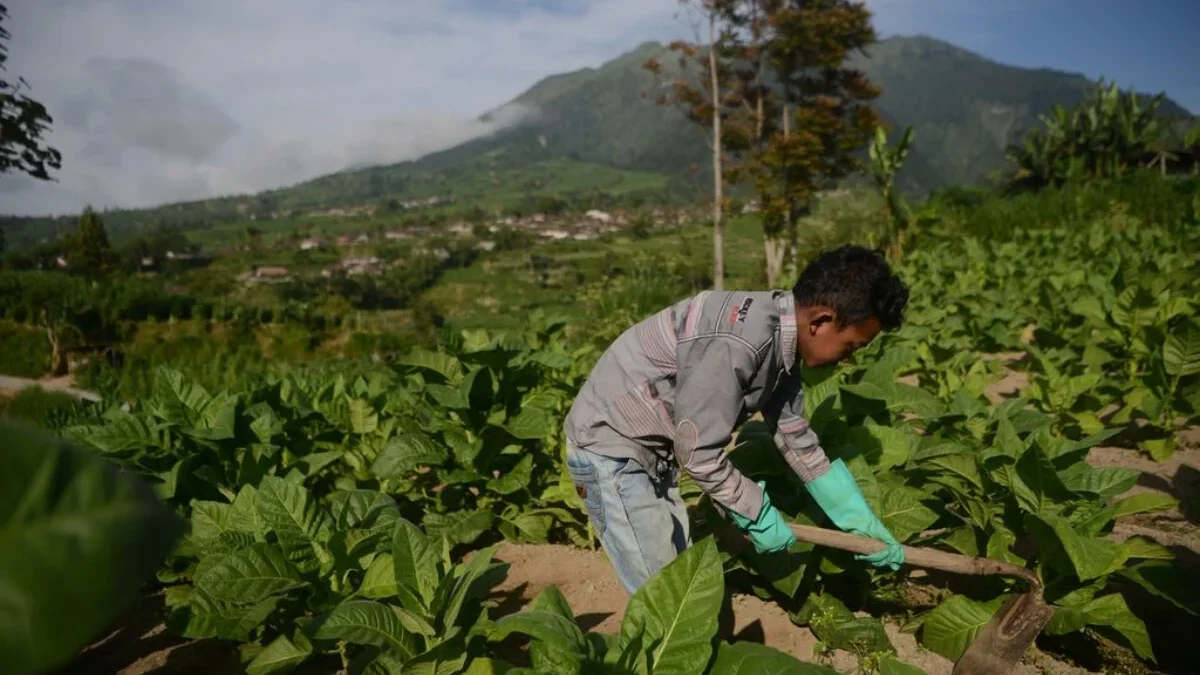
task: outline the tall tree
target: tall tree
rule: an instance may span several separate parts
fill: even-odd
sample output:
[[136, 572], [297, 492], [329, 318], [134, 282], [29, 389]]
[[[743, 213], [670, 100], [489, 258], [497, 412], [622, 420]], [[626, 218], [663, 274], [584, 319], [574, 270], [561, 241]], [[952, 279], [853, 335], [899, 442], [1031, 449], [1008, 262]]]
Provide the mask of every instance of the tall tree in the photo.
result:
[[7, 42], [11, 36], [2, 23], [8, 18], [7, 8], [0, 3], [0, 174], [19, 172], [41, 180], [52, 180], [48, 171], [61, 168], [61, 154], [55, 149], [44, 144], [41, 138], [49, 129], [53, 120], [43, 105], [25, 95], [22, 91], [30, 89], [28, 83], [21, 77], [12, 82], [3, 76], [8, 56]]
[[84, 275], [93, 276], [102, 274], [107, 270], [112, 259], [112, 252], [103, 221], [88, 204], [81, 215], [78, 226], [71, 236], [68, 246], [68, 260], [70, 268]]
[[869, 103], [880, 94], [863, 73], [846, 66], [847, 57], [873, 43], [876, 38], [865, 3], [846, 0], [732, 0], [720, 5], [723, 20], [731, 27], [721, 46], [732, 71], [729, 100], [735, 108], [728, 123], [728, 150], [737, 160], [729, 171], [735, 182], [755, 185], [764, 234], [767, 284], [774, 287], [781, 276], [785, 256], [790, 257], [792, 274], [798, 273], [798, 218], [809, 210], [813, 197], [821, 189], [862, 167], [858, 155], [870, 139], [879, 119]]
[[[704, 131], [712, 151], [713, 289], [722, 290], [724, 281], [723, 228], [724, 203], [723, 120], [731, 101], [724, 87], [727, 65], [721, 46], [730, 38], [728, 25], [724, 21], [732, 0], [678, 0], [693, 19], [698, 16], [699, 20], [692, 23], [694, 42], [674, 41], [667, 48], [678, 56], [677, 68], [670, 71], [657, 59], [649, 59], [644, 67], [664, 81], [668, 92], [656, 97], [656, 102], [663, 105], [672, 104], [678, 106], [686, 117]], [[702, 40], [700, 24], [706, 25], [707, 41]]]
[[778, 4], [775, 0], [740, 0], [722, 5], [725, 22], [733, 28], [723, 46], [729, 65], [729, 113], [723, 138], [727, 157], [726, 178], [732, 184], [754, 184], [761, 205], [766, 203], [765, 210], [760, 208], [764, 237], [764, 262], [768, 286], [773, 286], [780, 276], [785, 249], [781, 245], [784, 219], [771, 206], [774, 202], [770, 198], [772, 183], [764, 161], [774, 136], [786, 119], [781, 100], [768, 84], [771, 78], [768, 57], [772, 34], [771, 17]]
[[777, 184], [776, 200], [784, 218], [785, 235], [790, 239], [792, 274], [798, 274], [797, 215], [802, 208], [806, 210], [819, 190], [863, 167], [858, 153], [867, 145], [880, 119], [870, 104], [881, 93], [862, 72], [847, 66], [847, 57], [877, 41], [870, 13], [863, 2], [848, 0], [779, 0], [772, 5], [768, 62], [778, 82], [779, 95], [790, 112], [786, 117], [791, 127], [776, 135], [767, 169]]

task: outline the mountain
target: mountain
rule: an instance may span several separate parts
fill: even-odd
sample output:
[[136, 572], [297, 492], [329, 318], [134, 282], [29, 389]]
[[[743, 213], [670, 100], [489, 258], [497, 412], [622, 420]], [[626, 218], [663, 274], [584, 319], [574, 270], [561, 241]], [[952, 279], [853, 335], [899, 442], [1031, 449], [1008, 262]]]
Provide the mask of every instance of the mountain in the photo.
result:
[[[1069, 107], [1081, 102], [1097, 83], [1081, 75], [1049, 69], [1027, 69], [1002, 64], [942, 41], [926, 37], [893, 37], [872, 45], [867, 56], [857, 56], [852, 62], [883, 90], [875, 103], [882, 116], [897, 128], [915, 127], [908, 179], [922, 188], [930, 189], [954, 183], [977, 183], [1006, 164], [1004, 148], [1038, 123], [1038, 118], [1056, 104]], [[1159, 110], [1168, 117], [1191, 117], [1187, 110], [1167, 98]], [[911, 159], [920, 156], [923, 166], [912, 165]]]
[[[654, 104], [656, 80], [641, 67], [650, 57], [673, 61], [662, 44], [647, 43], [601, 66], [547, 77], [509, 103], [495, 109], [518, 107], [532, 111], [521, 123], [417, 160], [386, 166], [349, 170], [253, 196], [223, 198], [104, 215], [111, 228], [149, 222], [177, 226], [243, 218], [250, 214], [372, 203], [382, 199], [455, 198], [460, 205], [500, 206], [527, 203], [540, 197], [666, 192], [679, 198], [705, 186], [710, 152], [704, 135], [674, 108]], [[920, 193], [953, 183], [977, 183], [1005, 165], [1004, 151], [1056, 103], [1068, 106], [1080, 102], [1096, 83], [1078, 74], [1004, 65], [942, 41], [920, 36], [886, 38], [852, 60], [883, 92], [875, 107], [893, 128], [915, 127], [914, 145], [900, 179], [904, 189]], [[1160, 110], [1170, 116], [1190, 116], [1186, 110], [1168, 99]], [[22, 219], [20, 231], [34, 231], [32, 219]]]

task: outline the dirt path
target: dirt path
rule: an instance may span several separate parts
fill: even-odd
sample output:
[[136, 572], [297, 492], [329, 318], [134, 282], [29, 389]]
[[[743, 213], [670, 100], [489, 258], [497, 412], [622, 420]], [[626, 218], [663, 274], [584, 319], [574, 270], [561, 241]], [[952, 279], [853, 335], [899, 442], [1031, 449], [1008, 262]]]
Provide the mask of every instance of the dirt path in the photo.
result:
[[1132, 495], [1153, 492], [1168, 494], [1181, 502], [1177, 507], [1156, 513], [1138, 514], [1119, 519], [1114, 528], [1113, 537], [1122, 540], [1135, 535], [1146, 536], [1169, 548], [1175, 553], [1180, 564], [1200, 570], [1200, 527], [1197, 522], [1200, 503], [1197, 493], [1200, 488], [1200, 428], [1192, 428], [1179, 434], [1176, 451], [1168, 461], [1158, 463], [1136, 450], [1111, 447], [1097, 447], [1089, 451], [1087, 461], [1096, 468], [1115, 467], [1128, 468], [1143, 472], [1139, 482], [1118, 499]]
[[102, 398], [94, 392], [73, 388], [73, 378], [69, 376], [54, 378], [47, 378], [38, 380], [0, 375], [0, 393], [12, 395], [24, 388], [39, 386], [45, 390], [64, 393], [80, 399], [97, 402]]

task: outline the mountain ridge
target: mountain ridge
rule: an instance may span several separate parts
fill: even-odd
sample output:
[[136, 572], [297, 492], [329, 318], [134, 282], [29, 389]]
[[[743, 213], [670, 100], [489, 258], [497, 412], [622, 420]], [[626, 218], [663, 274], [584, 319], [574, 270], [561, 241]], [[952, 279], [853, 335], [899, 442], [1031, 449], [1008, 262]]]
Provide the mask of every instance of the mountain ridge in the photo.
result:
[[[410, 161], [349, 169], [253, 194], [225, 196], [138, 209], [117, 209], [121, 222], [142, 220], [186, 226], [247, 217], [248, 213], [343, 206], [383, 200], [421, 198], [463, 182], [485, 183], [474, 174], [483, 172], [499, 185], [509, 172], [561, 160], [670, 177], [673, 191], [703, 189], [711, 155], [705, 136], [673, 107], [656, 105], [651, 94], [658, 81], [641, 67], [647, 59], [668, 53], [664, 43], [649, 40], [602, 64], [542, 78], [511, 100], [483, 113], [479, 119], [491, 119], [511, 106], [525, 106], [537, 112], [514, 125]], [[1055, 104], [1074, 105], [1098, 84], [1082, 74], [1053, 69], [1014, 67], [928, 35], [892, 36], [870, 45], [864, 54], [856, 54], [849, 60], [883, 90], [874, 107], [892, 128], [915, 127], [915, 142], [899, 181], [910, 192], [922, 193], [954, 183], [980, 183], [1006, 164], [1004, 147], [1015, 141]], [[505, 189], [537, 195], [555, 190], [553, 176], [507, 185]], [[1190, 112], [1167, 98], [1160, 110], [1167, 115], [1191, 117]], [[40, 219], [0, 218], [0, 222], [29, 221]]]

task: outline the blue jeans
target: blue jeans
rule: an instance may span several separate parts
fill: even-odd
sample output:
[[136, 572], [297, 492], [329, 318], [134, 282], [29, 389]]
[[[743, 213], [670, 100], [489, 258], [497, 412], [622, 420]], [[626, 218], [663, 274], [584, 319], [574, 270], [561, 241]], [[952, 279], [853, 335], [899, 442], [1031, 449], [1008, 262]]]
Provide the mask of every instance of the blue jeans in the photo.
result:
[[573, 481], [584, 500], [590, 521], [627, 592], [631, 595], [689, 545], [689, 526], [686, 505], [681, 498], [676, 471], [664, 481], [653, 477], [636, 460], [610, 457], [579, 449], [568, 443], [567, 466]]

